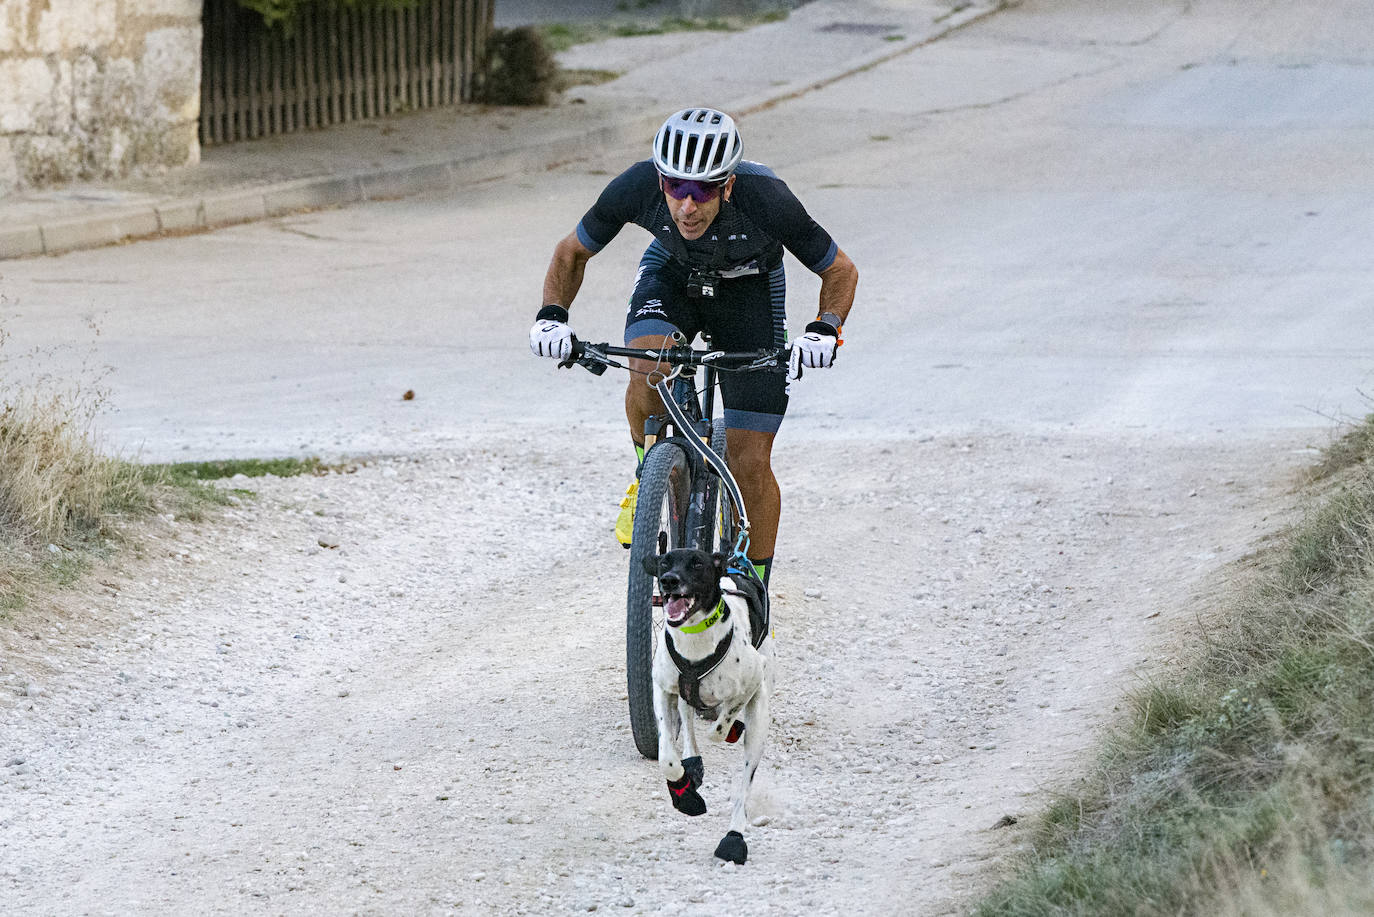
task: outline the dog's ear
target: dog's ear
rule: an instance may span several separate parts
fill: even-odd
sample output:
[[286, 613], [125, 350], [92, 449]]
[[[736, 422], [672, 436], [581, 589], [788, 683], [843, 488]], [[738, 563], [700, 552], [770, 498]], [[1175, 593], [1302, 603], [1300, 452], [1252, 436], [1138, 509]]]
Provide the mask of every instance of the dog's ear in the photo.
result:
[[717, 579], [726, 574], [729, 566], [729, 560], [725, 554], [717, 552], [712, 555], [712, 561], [714, 566]]
[[661, 555], [648, 555], [642, 558], [642, 566], [645, 572], [652, 576], [657, 577], [660, 571], [660, 561]]

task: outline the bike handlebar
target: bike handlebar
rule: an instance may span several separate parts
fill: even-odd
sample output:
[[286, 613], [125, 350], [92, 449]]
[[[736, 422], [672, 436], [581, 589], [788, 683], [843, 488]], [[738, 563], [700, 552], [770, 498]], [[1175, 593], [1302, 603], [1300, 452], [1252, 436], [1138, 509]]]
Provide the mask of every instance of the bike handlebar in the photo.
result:
[[603, 373], [607, 367], [625, 368], [610, 357], [639, 359], [677, 366], [691, 366], [712, 365], [724, 371], [756, 372], [787, 372], [790, 348], [763, 349], [747, 352], [732, 352], [694, 349], [688, 346], [677, 346], [660, 349], [631, 348], [602, 343], [588, 343], [573, 337], [571, 355], [560, 366], [581, 365], [597, 376]]

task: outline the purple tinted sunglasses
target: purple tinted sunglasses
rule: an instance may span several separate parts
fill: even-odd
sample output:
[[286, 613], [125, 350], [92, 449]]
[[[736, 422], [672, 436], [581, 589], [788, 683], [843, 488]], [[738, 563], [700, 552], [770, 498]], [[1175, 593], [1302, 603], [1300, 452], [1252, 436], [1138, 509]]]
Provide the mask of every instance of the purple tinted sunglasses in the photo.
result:
[[693, 180], [676, 179], [661, 175], [662, 186], [671, 197], [678, 200], [683, 200], [690, 196], [697, 203], [705, 203], [715, 199], [720, 193], [723, 182], [704, 182]]

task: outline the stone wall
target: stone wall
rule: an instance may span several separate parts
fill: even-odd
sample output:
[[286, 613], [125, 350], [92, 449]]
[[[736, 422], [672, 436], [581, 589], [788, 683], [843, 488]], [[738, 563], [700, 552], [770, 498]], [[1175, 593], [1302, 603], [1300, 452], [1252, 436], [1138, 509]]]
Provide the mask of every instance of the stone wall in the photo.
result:
[[12, 190], [77, 180], [119, 177], [136, 170], [155, 170], [199, 162], [197, 131], [201, 48], [201, 0], [0, 0], [0, 196]]

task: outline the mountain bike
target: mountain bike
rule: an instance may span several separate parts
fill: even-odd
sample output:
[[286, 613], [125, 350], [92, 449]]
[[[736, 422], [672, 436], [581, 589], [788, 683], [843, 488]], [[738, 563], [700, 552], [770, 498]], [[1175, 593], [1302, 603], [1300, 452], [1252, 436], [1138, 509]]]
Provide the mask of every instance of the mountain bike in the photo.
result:
[[787, 372], [787, 348], [738, 353], [692, 349], [679, 338], [661, 350], [620, 347], [574, 340], [572, 354], [563, 366], [580, 365], [599, 376], [609, 367], [627, 368], [614, 357], [641, 359], [656, 364], [648, 380], [659, 393], [667, 413], [650, 417], [645, 426], [645, 452], [641, 467], [628, 571], [626, 634], [626, 678], [631, 727], [637, 749], [646, 758], [657, 759], [658, 736], [652, 701], [652, 667], [664, 621], [657, 579], [644, 570], [643, 558], [678, 548], [690, 548], [728, 555], [732, 572], [759, 579], [747, 557], [749, 521], [739, 487], [728, 467], [724, 421], [713, 416], [719, 372]]

